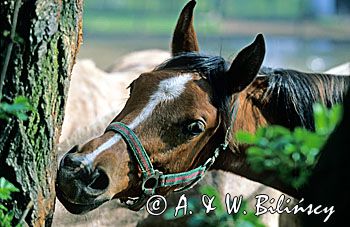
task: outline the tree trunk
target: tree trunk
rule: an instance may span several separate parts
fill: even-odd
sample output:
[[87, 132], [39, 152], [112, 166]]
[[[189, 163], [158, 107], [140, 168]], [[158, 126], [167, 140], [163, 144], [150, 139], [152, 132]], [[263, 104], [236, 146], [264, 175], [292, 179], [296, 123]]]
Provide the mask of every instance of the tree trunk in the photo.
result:
[[[17, 220], [21, 218], [25, 212], [29, 212], [25, 220], [29, 226], [50, 226], [54, 210], [56, 166], [56, 146], [60, 133], [69, 79], [82, 36], [82, 0], [71, 1], [67, 0], [7, 0], [0, 2], [0, 47], [1, 69], [6, 67], [7, 71], [3, 89], [2, 101], [11, 102], [15, 96], [23, 95], [28, 98], [33, 108], [29, 115], [29, 120], [22, 121], [14, 117], [7, 121], [0, 119], [0, 177], [4, 177], [16, 185], [22, 191], [14, 194], [13, 199], [9, 204], [13, 205]], [[11, 40], [8, 35], [13, 27], [13, 19], [16, 15], [15, 10], [16, 1], [21, 1], [18, 16], [15, 39]], [[12, 41], [13, 45], [8, 66], [4, 64], [7, 50]]]

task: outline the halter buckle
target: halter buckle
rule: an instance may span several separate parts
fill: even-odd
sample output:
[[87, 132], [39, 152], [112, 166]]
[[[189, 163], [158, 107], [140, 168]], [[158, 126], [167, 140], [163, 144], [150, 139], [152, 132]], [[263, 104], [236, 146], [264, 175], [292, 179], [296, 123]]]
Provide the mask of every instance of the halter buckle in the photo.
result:
[[158, 170], [154, 170], [154, 172], [152, 175], [144, 177], [143, 179], [142, 186], [142, 191], [147, 195], [154, 195], [155, 193], [156, 188], [158, 188], [160, 178], [163, 174], [162, 172]]

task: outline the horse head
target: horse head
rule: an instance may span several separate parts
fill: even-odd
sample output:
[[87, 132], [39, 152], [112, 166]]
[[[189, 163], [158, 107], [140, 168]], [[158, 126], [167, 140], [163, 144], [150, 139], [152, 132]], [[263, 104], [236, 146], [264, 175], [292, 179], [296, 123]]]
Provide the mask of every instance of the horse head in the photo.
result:
[[155, 193], [164, 195], [184, 186], [191, 186], [196, 180], [200, 179], [213, 162], [215, 156], [214, 152], [224, 141], [227, 130], [230, 126], [230, 119], [227, 115], [227, 110], [234, 107], [234, 96], [248, 86], [255, 78], [261, 66], [265, 53], [264, 39], [262, 35], [258, 35], [253, 43], [243, 49], [229, 66], [220, 56], [206, 56], [198, 53], [199, 49], [195, 31], [193, 27], [193, 10], [195, 6], [195, 1], [190, 1], [183, 9], [178, 20], [173, 36], [172, 45], [172, 58], [157, 67], [153, 71], [142, 74], [130, 84], [130, 96], [123, 110], [115, 118], [107, 129], [104, 134], [80, 146], [73, 147], [60, 161], [57, 180], [57, 196], [66, 208], [73, 213], [82, 213], [93, 209], [105, 202], [112, 199], [119, 199], [127, 205], [131, 210], [139, 210], [146, 202], [146, 198]]

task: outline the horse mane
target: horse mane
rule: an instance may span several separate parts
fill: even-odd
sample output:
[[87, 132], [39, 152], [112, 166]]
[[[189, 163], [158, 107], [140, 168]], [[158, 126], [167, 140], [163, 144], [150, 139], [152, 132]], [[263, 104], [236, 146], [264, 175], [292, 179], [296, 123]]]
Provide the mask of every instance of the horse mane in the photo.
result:
[[301, 126], [314, 131], [313, 105], [316, 101], [330, 108], [334, 104], [342, 102], [350, 83], [350, 77], [326, 74], [300, 72], [295, 70], [287, 69], [274, 69], [263, 67], [260, 71], [261, 76], [256, 79], [263, 79], [266, 84], [266, 89], [259, 103], [268, 103], [269, 114], [276, 118], [278, 116], [284, 118], [284, 122], [285, 126], [292, 128], [297, 126]]

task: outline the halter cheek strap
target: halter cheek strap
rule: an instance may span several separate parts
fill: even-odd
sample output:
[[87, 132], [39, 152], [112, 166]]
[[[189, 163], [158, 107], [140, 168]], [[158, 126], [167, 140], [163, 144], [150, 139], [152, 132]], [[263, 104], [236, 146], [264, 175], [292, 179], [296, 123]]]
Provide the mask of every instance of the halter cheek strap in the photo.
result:
[[161, 171], [154, 169], [149, 157], [137, 136], [135, 134], [129, 127], [124, 124], [120, 122], [114, 122], [107, 127], [106, 131], [113, 131], [120, 134], [129, 146], [135, 157], [142, 172], [142, 189], [143, 193], [150, 196], [155, 194], [155, 190], [160, 187], [167, 187], [179, 185], [183, 185], [180, 189], [176, 189], [176, 191], [184, 190], [193, 187], [195, 183], [202, 179], [205, 173], [211, 166], [215, 162], [216, 155], [206, 161], [206, 163], [192, 170], [184, 172], [171, 174], [163, 174]]
[[235, 102], [230, 115], [231, 122], [226, 132], [224, 143], [220, 144], [215, 150], [213, 156], [208, 159], [203, 165], [189, 171], [179, 173], [165, 174], [154, 168], [147, 153], [144, 148], [141, 142], [133, 131], [126, 124], [119, 122], [113, 122], [107, 127], [106, 131], [112, 131], [120, 134], [125, 141], [129, 146], [142, 172], [142, 200], [155, 194], [157, 188], [175, 186], [181, 186], [175, 190], [176, 192], [187, 190], [191, 188], [203, 178], [206, 172], [214, 163], [220, 152], [226, 150], [229, 143], [229, 135], [232, 126], [235, 120], [238, 109], [238, 98]]

